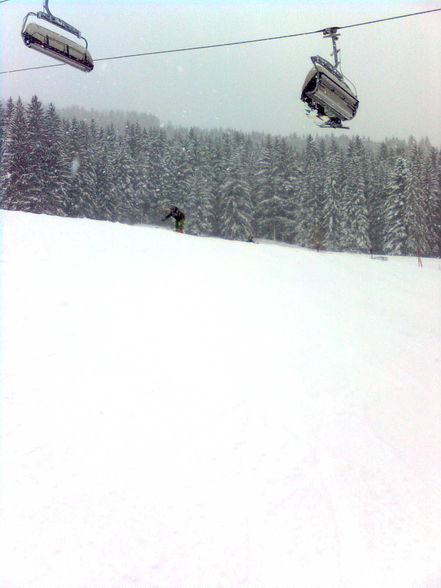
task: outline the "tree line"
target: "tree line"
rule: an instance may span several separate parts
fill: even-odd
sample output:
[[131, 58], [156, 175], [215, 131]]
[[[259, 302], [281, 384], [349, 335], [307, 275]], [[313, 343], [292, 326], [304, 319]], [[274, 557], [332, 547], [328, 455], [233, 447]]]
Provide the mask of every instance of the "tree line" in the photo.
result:
[[400, 142], [392, 139], [376, 145], [357, 136], [342, 143], [333, 136], [320, 139], [309, 136], [304, 139], [225, 130], [180, 129], [156, 124], [146, 127], [137, 122], [126, 121], [125, 126], [98, 125], [96, 120], [61, 117], [52, 103], [45, 108], [35, 95], [29, 104], [11, 99], [1, 106], [1, 207], [5, 209], [131, 223], [157, 223], [172, 205], [178, 206], [187, 216], [186, 230], [190, 233], [242, 240], [251, 236], [282, 241], [325, 250], [363, 252], [371, 250], [384, 254], [441, 256], [441, 150], [432, 146], [428, 140]]

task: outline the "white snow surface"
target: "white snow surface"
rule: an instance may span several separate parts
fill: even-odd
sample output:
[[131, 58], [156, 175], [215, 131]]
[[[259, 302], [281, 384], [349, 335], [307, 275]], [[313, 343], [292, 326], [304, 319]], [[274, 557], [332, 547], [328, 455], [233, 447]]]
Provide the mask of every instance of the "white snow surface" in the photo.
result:
[[2, 346], [0, 580], [2, 588], [156, 587], [163, 588], [263, 587], [268, 588], [429, 588], [441, 586], [441, 260], [424, 259], [422, 269], [415, 258], [393, 258], [384, 263], [363, 255], [327, 253], [269, 243], [252, 244], [178, 234], [163, 227], [134, 226], [2, 211]]

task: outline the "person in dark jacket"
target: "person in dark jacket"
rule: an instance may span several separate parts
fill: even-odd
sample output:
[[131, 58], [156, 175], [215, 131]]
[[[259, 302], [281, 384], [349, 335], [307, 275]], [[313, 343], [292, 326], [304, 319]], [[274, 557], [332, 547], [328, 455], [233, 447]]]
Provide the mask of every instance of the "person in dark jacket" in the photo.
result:
[[175, 229], [177, 232], [184, 233], [185, 216], [183, 212], [179, 210], [176, 206], [172, 206], [168, 215], [167, 215], [161, 220], [164, 221], [168, 219], [168, 218], [173, 217], [175, 220]]

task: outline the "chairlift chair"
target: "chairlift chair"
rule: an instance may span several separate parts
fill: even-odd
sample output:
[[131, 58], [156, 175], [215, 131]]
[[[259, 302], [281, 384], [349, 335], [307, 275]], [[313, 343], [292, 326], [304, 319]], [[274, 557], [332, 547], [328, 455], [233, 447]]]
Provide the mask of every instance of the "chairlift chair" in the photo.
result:
[[336, 46], [336, 40], [338, 39], [337, 28], [323, 30], [324, 36], [332, 38], [335, 64], [333, 65], [325, 59], [319, 56], [310, 57], [314, 66], [307, 75], [301, 91], [301, 100], [305, 103], [307, 114], [317, 120], [322, 128], [337, 128], [348, 129], [341, 122], [353, 119], [356, 114], [359, 103], [355, 89], [349, 80], [344, 76], [340, 70], [339, 51]]
[[[21, 33], [25, 45], [31, 48], [46, 54], [56, 59], [83, 71], [90, 72], [94, 66], [92, 58], [88, 48], [87, 40], [82, 36], [79, 30], [51, 13], [48, 6], [48, 0], [44, 0], [44, 12], [28, 13], [24, 19]], [[30, 15], [35, 16], [76, 36], [76, 37], [84, 40], [85, 46], [36, 23], [26, 23]]]

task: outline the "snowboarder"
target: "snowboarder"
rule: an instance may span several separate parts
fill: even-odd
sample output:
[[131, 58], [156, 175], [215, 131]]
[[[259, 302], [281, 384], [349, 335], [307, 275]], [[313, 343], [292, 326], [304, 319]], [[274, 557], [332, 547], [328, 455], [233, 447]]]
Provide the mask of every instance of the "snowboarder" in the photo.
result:
[[184, 233], [185, 216], [183, 212], [179, 210], [176, 206], [172, 206], [168, 215], [167, 215], [161, 220], [164, 221], [168, 219], [168, 218], [173, 217], [175, 220], [175, 229], [177, 232]]

